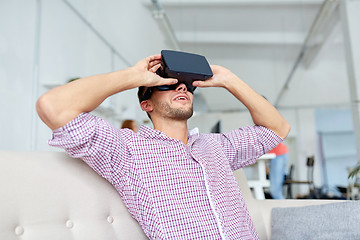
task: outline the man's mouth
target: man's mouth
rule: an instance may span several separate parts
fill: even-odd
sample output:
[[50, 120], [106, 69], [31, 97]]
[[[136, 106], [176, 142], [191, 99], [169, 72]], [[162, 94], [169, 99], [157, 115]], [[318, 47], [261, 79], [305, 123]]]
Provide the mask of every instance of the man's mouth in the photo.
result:
[[177, 97], [176, 100], [187, 100], [187, 98], [182, 96], [181, 97]]
[[183, 94], [175, 96], [176, 97], [172, 100], [177, 101], [188, 101], [189, 99], [187, 95]]

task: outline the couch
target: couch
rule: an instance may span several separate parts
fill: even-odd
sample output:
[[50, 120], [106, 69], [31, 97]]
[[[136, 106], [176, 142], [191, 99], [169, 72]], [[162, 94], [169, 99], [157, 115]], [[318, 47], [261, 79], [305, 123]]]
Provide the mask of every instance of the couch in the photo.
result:
[[[138, 224], [129, 214], [115, 189], [104, 179], [98, 175], [80, 159], [74, 159], [61, 152], [22, 152], [0, 151], [0, 202], [0, 239], [5, 240], [20, 239], [53, 240], [82, 239], [87, 240], [112, 239], [147, 239]], [[330, 203], [334, 201], [304, 200], [255, 200], [247, 184], [246, 177], [241, 169], [234, 173], [240, 186], [260, 239], [270, 239], [272, 226], [271, 221], [272, 208], [280, 207], [292, 207]]]

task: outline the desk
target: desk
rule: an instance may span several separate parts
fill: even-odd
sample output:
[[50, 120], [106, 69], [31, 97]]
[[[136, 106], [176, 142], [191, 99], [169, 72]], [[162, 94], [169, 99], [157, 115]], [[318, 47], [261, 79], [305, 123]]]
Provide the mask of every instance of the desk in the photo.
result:
[[[257, 199], [265, 199], [264, 188], [265, 187], [270, 187], [270, 181], [266, 179], [266, 163], [267, 161], [276, 157], [276, 154], [272, 153], [268, 153], [260, 157], [255, 164], [252, 165], [244, 168], [246, 176], [247, 176], [249, 186], [254, 192], [254, 197]], [[249, 171], [246, 171], [246, 169], [252, 169], [250, 168], [254, 169], [254, 167], [257, 174], [257, 178], [253, 180], [252, 176], [249, 176]]]

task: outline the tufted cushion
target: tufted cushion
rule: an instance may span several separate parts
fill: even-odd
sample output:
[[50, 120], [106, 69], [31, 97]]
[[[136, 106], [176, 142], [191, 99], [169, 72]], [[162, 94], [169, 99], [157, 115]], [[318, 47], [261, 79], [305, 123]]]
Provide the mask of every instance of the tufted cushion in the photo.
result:
[[272, 230], [271, 239], [276, 240], [286, 240], [290, 239], [295, 240], [316, 240], [332, 240], [347, 239], [345, 240], [359, 239], [360, 233], [359, 221], [360, 211], [360, 202], [356, 201], [352, 201], [348, 202], [334, 203], [329, 204], [299, 207], [277, 208], [273, 208], [271, 220], [272, 224]]
[[147, 239], [136, 221], [131, 217], [115, 189], [104, 179], [99, 176], [81, 160], [68, 157], [65, 153], [55, 152], [14, 152], [0, 151], [0, 238], [8, 240], [23, 238], [24, 239], [45, 240], [84, 239], [89, 240], [94, 239]]

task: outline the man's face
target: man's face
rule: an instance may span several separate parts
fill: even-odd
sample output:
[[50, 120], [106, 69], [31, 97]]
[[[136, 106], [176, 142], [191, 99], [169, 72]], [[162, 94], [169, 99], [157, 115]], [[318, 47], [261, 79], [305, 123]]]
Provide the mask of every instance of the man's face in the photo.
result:
[[180, 83], [175, 90], [161, 91], [155, 89], [152, 94], [151, 99], [149, 99], [152, 103], [154, 107], [152, 116], [157, 115], [175, 120], [186, 120], [190, 118], [193, 114], [193, 94], [187, 91], [185, 84]]

